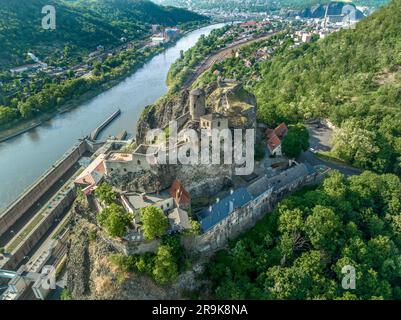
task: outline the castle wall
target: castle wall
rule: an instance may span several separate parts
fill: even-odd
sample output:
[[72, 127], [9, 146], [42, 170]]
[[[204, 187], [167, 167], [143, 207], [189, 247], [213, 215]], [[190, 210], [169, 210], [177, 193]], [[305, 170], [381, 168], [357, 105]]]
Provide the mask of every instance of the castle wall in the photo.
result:
[[324, 176], [316, 174], [304, 176], [294, 180], [286, 186], [274, 191], [268, 190], [244, 206], [236, 210], [225, 219], [220, 222], [204, 234], [194, 237], [187, 237], [182, 240], [184, 247], [188, 250], [195, 253], [210, 254], [227, 245], [228, 241], [234, 239], [254, 226], [266, 213], [270, 213], [278, 202], [285, 196], [294, 191], [299, 189], [304, 186], [317, 184], [322, 180]]

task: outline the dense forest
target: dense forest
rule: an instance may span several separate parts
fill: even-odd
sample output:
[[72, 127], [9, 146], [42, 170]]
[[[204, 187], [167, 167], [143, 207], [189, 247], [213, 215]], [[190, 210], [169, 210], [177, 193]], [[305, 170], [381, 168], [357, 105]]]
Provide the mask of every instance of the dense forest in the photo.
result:
[[[0, 0], [0, 41], [2, 49], [0, 53], [0, 126], [5, 125], [9, 127], [21, 119], [28, 119], [42, 113], [47, 113], [90, 91], [98, 90], [101, 84], [124, 77], [144, 64], [149, 58], [163, 50], [161, 46], [143, 48], [143, 42], [138, 40], [151, 33], [151, 24], [159, 24], [167, 26], [178, 26], [184, 30], [205, 22], [207, 18], [183, 9], [159, 6], [147, 0], [59, 0], [55, 1], [39, 0], [6, 1]], [[44, 62], [63, 71], [57, 75], [50, 76], [44, 71], [37, 72], [34, 76], [24, 73], [13, 75], [7, 69], [26, 63], [34, 63], [28, 55], [31, 51]], [[56, 30], [45, 30], [41, 28], [42, 6], [53, 3], [56, 9]], [[122, 37], [124, 42], [139, 39], [124, 50], [118, 50], [113, 54], [101, 59], [88, 60], [86, 56], [100, 45], [107, 50], [122, 45]], [[71, 68], [84, 65], [90, 63], [91, 77], [76, 76]]]
[[[2, 49], [0, 53], [0, 70], [5, 68], [14, 67], [29, 61], [27, 52], [32, 51], [46, 63], [54, 54], [63, 55], [64, 46], [68, 45], [70, 53], [85, 53], [95, 50], [98, 45], [102, 45], [107, 48], [120, 44], [121, 36], [130, 40], [138, 38], [150, 32], [150, 24], [160, 24], [171, 26], [205, 18], [183, 9], [159, 6], [147, 0], [100, 0], [96, 1], [86, 0], [0, 0], [0, 41]], [[54, 5], [56, 9], [56, 30], [43, 30], [41, 23], [43, 16], [42, 7], [46, 5]]]
[[289, 123], [296, 123], [308, 118], [319, 117], [328, 117], [340, 128], [334, 136], [333, 155], [361, 168], [382, 172], [393, 172], [401, 175], [401, 76], [400, 72], [401, 56], [401, 40], [399, 33], [401, 22], [400, 0], [395, 1], [357, 24], [355, 29], [342, 30], [329, 36], [324, 40], [302, 45], [294, 49], [288, 48], [265, 63], [261, 65], [262, 80], [255, 89], [258, 100], [259, 119], [271, 126], [282, 121]]
[[[401, 299], [401, 249], [401, 182], [398, 177], [392, 174], [378, 175], [367, 171], [360, 175], [346, 178], [337, 172], [332, 172], [317, 189], [302, 190], [281, 202], [273, 213], [267, 215], [252, 229], [236, 240], [230, 243], [229, 248], [219, 251], [208, 265], [205, 276], [213, 281], [213, 298], [222, 299]], [[341, 284], [346, 274], [343, 267], [355, 269], [355, 289], [345, 290]]]

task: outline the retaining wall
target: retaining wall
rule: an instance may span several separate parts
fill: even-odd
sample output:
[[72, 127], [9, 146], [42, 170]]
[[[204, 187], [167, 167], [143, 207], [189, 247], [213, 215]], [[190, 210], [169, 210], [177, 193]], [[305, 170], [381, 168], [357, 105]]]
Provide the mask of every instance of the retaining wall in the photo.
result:
[[37, 226], [31, 231], [16, 249], [14, 249], [5, 265], [3, 267], [6, 269], [10, 269], [12, 270], [16, 268], [18, 264], [22, 262], [24, 257], [27, 256], [45, 234], [46, 234], [53, 224], [55, 219], [61, 216], [65, 211], [73, 202], [75, 198], [75, 190], [72, 186], [66, 193], [65, 195], [54, 208], [48, 209], [43, 220], [39, 222]]
[[0, 215], [0, 236], [10, 229], [15, 222], [24, 215], [26, 211], [32, 207], [53, 185], [63, 175], [76, 163], [87, 150], [87, 144], [85, 140], [83, 140], [69, 152], [65, 154], [63, 158], [53, 165], [51, 169], [49, 170], [15, 201]]

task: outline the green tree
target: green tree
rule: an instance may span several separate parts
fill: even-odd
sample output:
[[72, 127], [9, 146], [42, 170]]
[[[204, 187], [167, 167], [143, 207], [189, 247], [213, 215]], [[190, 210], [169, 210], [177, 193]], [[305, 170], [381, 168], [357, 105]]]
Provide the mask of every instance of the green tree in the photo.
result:
[[145, 238], [148, 240], [154, 239], [154, 238], [163, 236], [166, 232], [168, 228], [168, 220], [166, 216], [162, 210], [153, 206], [148, 206], [148, 207], [141, 209], [141, 214], [142, 230], [143, 228]]
[[313, 208], [312, 214], [307, 217], [305, 226], [305, 230], [313, 246], [318, 249], [322, 249], [327, 251], [332, 252], [336, 249], [339, 244], [339, 235], [342, 226], [340, 218], [338, 217], [332, 209], [318, 205]]
[[105, 182], [104, 182], [98, 186], [95, 191], [95, 196], [105, 203], [106, 205], [110, 205], [114, 203], [116, 199], [117, 195], [116, 192], [113, 191], [111, 185]]
[[295, 158], [299, 156], [302, 151], [306, 151], [309, 146], [309, 135], [308, 131], [306, 127], [300, 124], [296, 125], [290, 126], [287, 134], [282, 142], [282, 150], [285, 155], [290, 158]]
[[130, 224], [130, 220], [129, 216], [122, 207], [118, 205], [113, 203], [108, 207], [104, 209], [97, 215], [97, 219], [100, 225], [105, 228], [109, 235], [116, 237], [120, 237], [124, 236], [126, 229]]

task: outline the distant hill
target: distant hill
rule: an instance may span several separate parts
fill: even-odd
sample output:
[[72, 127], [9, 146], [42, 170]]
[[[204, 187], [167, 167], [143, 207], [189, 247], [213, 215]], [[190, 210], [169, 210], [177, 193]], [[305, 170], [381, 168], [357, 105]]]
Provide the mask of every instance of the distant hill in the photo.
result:
[[339, 2], [331, 2], [327, 4], [319, 4], [302, 10], [294, 13], [291, 15], [297, 15], [303, 18], [324, 18], [326, 13], [327, 8], [327, 16], [337, 16], [342, 14], [343, 10], [351, 6], [355, 9], [355, 17], [358, 21], [364, 18], [364, 14], [359, 10], [356, 7], [353, 3]]
[[[40, 58], [62, 52], [67, 45], [70, 51], [92, 51], [100, 44], [106, 47], [120, 44], [120, 38], [135, 39], [149, 32], [151, 24], [159, 24], [170, 26], [206, 18], [183, 9], [159, 6], [147, 0], [0, 0], [0, 41], [1, 45], [0, 58], [0, 70], [28, 62], [27, 52], [32, 51]], [[54, 5], [56, 9], [56, 18], [57, 24], [55, 31], [41, 29], [41, 21], [44, 15], [40, 12], [45, 5]]]
[[[152, 0], [156, 3], [166, 5], [172, 5], [191, 9], [192, 10], [201, 10], [219, 9], [225, 11], [232, 11], [238, 9], [242, 11], [258, 12], [279, 11], [282, 9], [305, 9], [315, 5], [328, 3], [330, 1], [320, 0]], [[388, 0], [356, 0], [352, 2], [356, 5], [363, 6], [379, 7], [389, 2]]]

